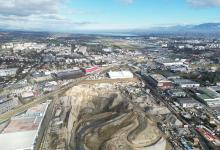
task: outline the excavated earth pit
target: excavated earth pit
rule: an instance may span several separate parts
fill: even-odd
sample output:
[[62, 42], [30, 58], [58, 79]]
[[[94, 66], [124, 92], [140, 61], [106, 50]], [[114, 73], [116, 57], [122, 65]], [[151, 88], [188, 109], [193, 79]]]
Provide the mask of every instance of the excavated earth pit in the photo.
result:
[[66, 92], [65, 95], [70, 97], [72, 106], [70, 114], [68, 123], [69, 141], [69, 146], [71, 150], [139, 150], [150, 150], [156, 148], [161, 150], [166, 149], [166, 140], [164, 140], [155, 124], [151, 119], [147, 117], [145, 113], [132, 105], [129, 99], [118, 91], [113, 85], [105, 84], [101, 84], [97, 85], [82, 85], [76, 86]]

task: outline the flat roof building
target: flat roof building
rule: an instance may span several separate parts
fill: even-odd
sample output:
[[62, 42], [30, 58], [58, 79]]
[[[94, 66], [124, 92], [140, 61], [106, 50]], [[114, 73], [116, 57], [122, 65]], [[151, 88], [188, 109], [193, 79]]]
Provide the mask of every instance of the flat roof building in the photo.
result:
[[157, 63], [165, 67], [178, 66], [184, 65], [184, 61], [178, 60], [164, 59], [159, 59], [155, 61], [157, 62]]
[[112, 71], [108, 72], [108, 74], [109, 78], [114, 79], [118, 79], [133, 78], [134, 77], [132, 72], [128, 71]]
[[65, 70], [67, 71], [63, 71], [52, 75], [57, 79], [62, 80], [66, 80], [78, 78], [83, 76], [86, 74], [81, 70]]
[[34, 97], [34, 93], [31, 91], [25, 91], [21, 93], [21, 98], [26, 99], [33, 98]]
[[176, 96], [177, 98], [180, 97], [178, 98], [185, 97], [188, 95], [186, 93], [183, 89], [177, 88], [173, 88], [175, 89], [169, 89], [167, 92], [167, 94], [171, 97], [175, 98]]
[[96, 66], [91, 66], [93, 67], [88, 67], [82, 68], [83, 72], [87, 74], [89, 74], [97, 70], [99, 68]]
[[196, 90], [195, 93], [198, 98], [204, 103], [211, 107], [220, 106], [220, 94], [210, 88], [200, 88]]
[[187, 79], [173, 79], [174, 84], [175, 84], [183, 88], [189, 88], [200, 87], [200, 84], [194, 81]]
[[20, 103], [18, 99], [19, 98], [9, 98], [4, 96], [0, 96], [0, 114], [2, 114], [8, 111], [9, 111], [14, 108], [18, 106]]
[[214, 91], [220, 94], [220, 86], [212, 86], [207, 88], [209, 88], [209, 89]]
[[16, 75], [16, 73], [18, 69], [19, 68], [10, 68], [6, 69], [0, 69], [0, 77], [3, 77]]
[[48, 106], [48, 103], [43, 103], [29, 109], [24, 114], [17, 116], [11, 118], [11, 120], [8, 125], [2, 132], [0, 135], [0, 143], [1, 149], [6, 150], [32, 150], [34, 149], [34, 145], [38, 136], [39, 130], [40, 128]]
[[180, 105], [181, 106], [184, 108], [192, 108], [198, 106], [200, 106], [202, 104], [196, 100], [195, 99], [190, 97], [185, 97], [187, 98], [177, 98], [177, 101]]
[[172, 87], [173, 87], [173, 86], [172, 82], [162, 75], [160, 74], [152, 74], [148, 76], [148, 80], [150, 84], [151, 83], [154, 87], [157, 87], [161, 89], [168, 89]]

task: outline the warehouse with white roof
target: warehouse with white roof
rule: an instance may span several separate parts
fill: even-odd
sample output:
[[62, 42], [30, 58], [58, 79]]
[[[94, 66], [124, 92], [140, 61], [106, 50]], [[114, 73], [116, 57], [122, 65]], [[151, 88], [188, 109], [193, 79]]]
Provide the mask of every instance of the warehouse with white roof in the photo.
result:
[[108, 72], [108, 74], [109, 78], [114, 79], [118, 79], [133, 78], [134, 77], [133, 73], [129, 71], [112, 71]]
[[31, 108], [29, 108], [26, 112], [26, 113], [16, 116], [12, 117], [9, 123], [3, 130], [0, 135], [0, 149], [5, 150], [33, 150], [34, 148], [35, 142], [37, 141], [42, 122], [49, 104], [50, 103], [43, 103]]

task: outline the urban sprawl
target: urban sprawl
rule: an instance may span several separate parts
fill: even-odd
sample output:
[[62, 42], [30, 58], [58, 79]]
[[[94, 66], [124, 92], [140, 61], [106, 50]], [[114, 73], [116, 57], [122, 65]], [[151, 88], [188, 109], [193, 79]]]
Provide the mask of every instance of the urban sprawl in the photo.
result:
[[21, 32], [0, 32], [0, 149], [5, 150], [29, 149], [52, 150], [64, 150], [68, 149], [85, 150], [111, 149], [118, 150], [122, 149], [135, 150], [173, 150], [205, 150], [220, 149], [220, 38], [213, 36], [187, 35], [183, 36], [173, 35], [166, 35], [122, 36], [54, 34]]

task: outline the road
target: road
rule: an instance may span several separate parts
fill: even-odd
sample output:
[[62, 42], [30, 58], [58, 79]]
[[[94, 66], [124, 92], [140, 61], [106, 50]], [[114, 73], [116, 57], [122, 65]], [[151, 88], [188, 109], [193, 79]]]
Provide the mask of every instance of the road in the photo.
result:
[[59, 89], [47, 94], [37, 98], [28, 103], [23, 105], [16, 108], [11, 111], [5, 113], [1, 115], [0, 116], [0, 122], [7, 120], [12, 117], [23, 112], [28, 109], [36, 105], [47, 101], [49, 98], [54, 96], [55, 95], [63, 92], [69, 88], [80, 83], [81, 82], [83, 81], [81, 80], [74, 82], [67, 85], [63, 87], [59, 88]]
[[145, 82], [146, 88], [150, 89], [151, 91], [152, 96], [154, 97], [156, 101], [162, 102], [174, 115], [185, 124], [189, 126], [192, 130], [192, 132], [196, 134], [198, 136], [201, 146], [203, 150], [209, 150], [209, 148], [205, 142], [202, 138], [200, 134], [196, 131], [194, 127], [190, 124], [181, 116], [180, 116], [178, 112], [176, 112], [176, 110], [165, 100], [164, 99], [159, 92], [160, 90], [154, 87], [153, 87], [144, 80], [142, 78], [140, 75], [135, 73], [132, 68], [130, 68], [132, 71], [136, 76], [137, 77], [141, 80]]
[[[21, 106], [18, 107], [10, 111], [0, 115], [0, 123], [7, 120], [16, 115], [21, 113], [34, 106], [41, 103], [45, 102], [51, 97], [52, 97], [57, 94], [60, 94], [64, 92], [70, 88], [77, 85], [81, 83], [89, 77], [91, 75], [89, 75], [80, 78], [54, 91], [40, 97], [34, 99], [30, 102]], [[94, 72], [93, 74], [98, 73], [104, 72], [114, 67], [115, 66], [112, 66], [108, 67], [102, 68]]]
[[49, 106], [48, 107], [44, 117], [42, 121], [42, 123], [39, 130], [37, 140], [36, 138], [36, 142], [34, 146], [34, 150], [39, 150], [41, 145], [42, 140], [44, 136], [44, 134], [47, 130], [49, 123], [53, 116], [54, 106], [58, 100], [58, 96], [57, 93], [54, 97], [54, 100], [50, 102]]
[[105, 83], [109, 83], [124, 82], [134, 82], [138, 80], [135, 78], [127, 78], [125, 79], [105, 79], [91, 80], [85, 80], [80, 83], [81, 84], [96, 84]]
[[153, 87], [146, 82], [145, 81], [147, 88], [148, 88], [152, 91], [151, 92], [155, 98], [164, 104], [175, 116], [185, 124], [189, 126], [192, 130], [192, 132], [196, 134], [199, 138], [201, 146], [203, 150], [209, 150], [208, 146], [207, 145], [202, 138], [190, 123], [188, 123], [182, 116], [181, 117], [177, 111], [176, 113], [176, 110], [165, 100], [164, 99], [159, 93], [159, 90]]

